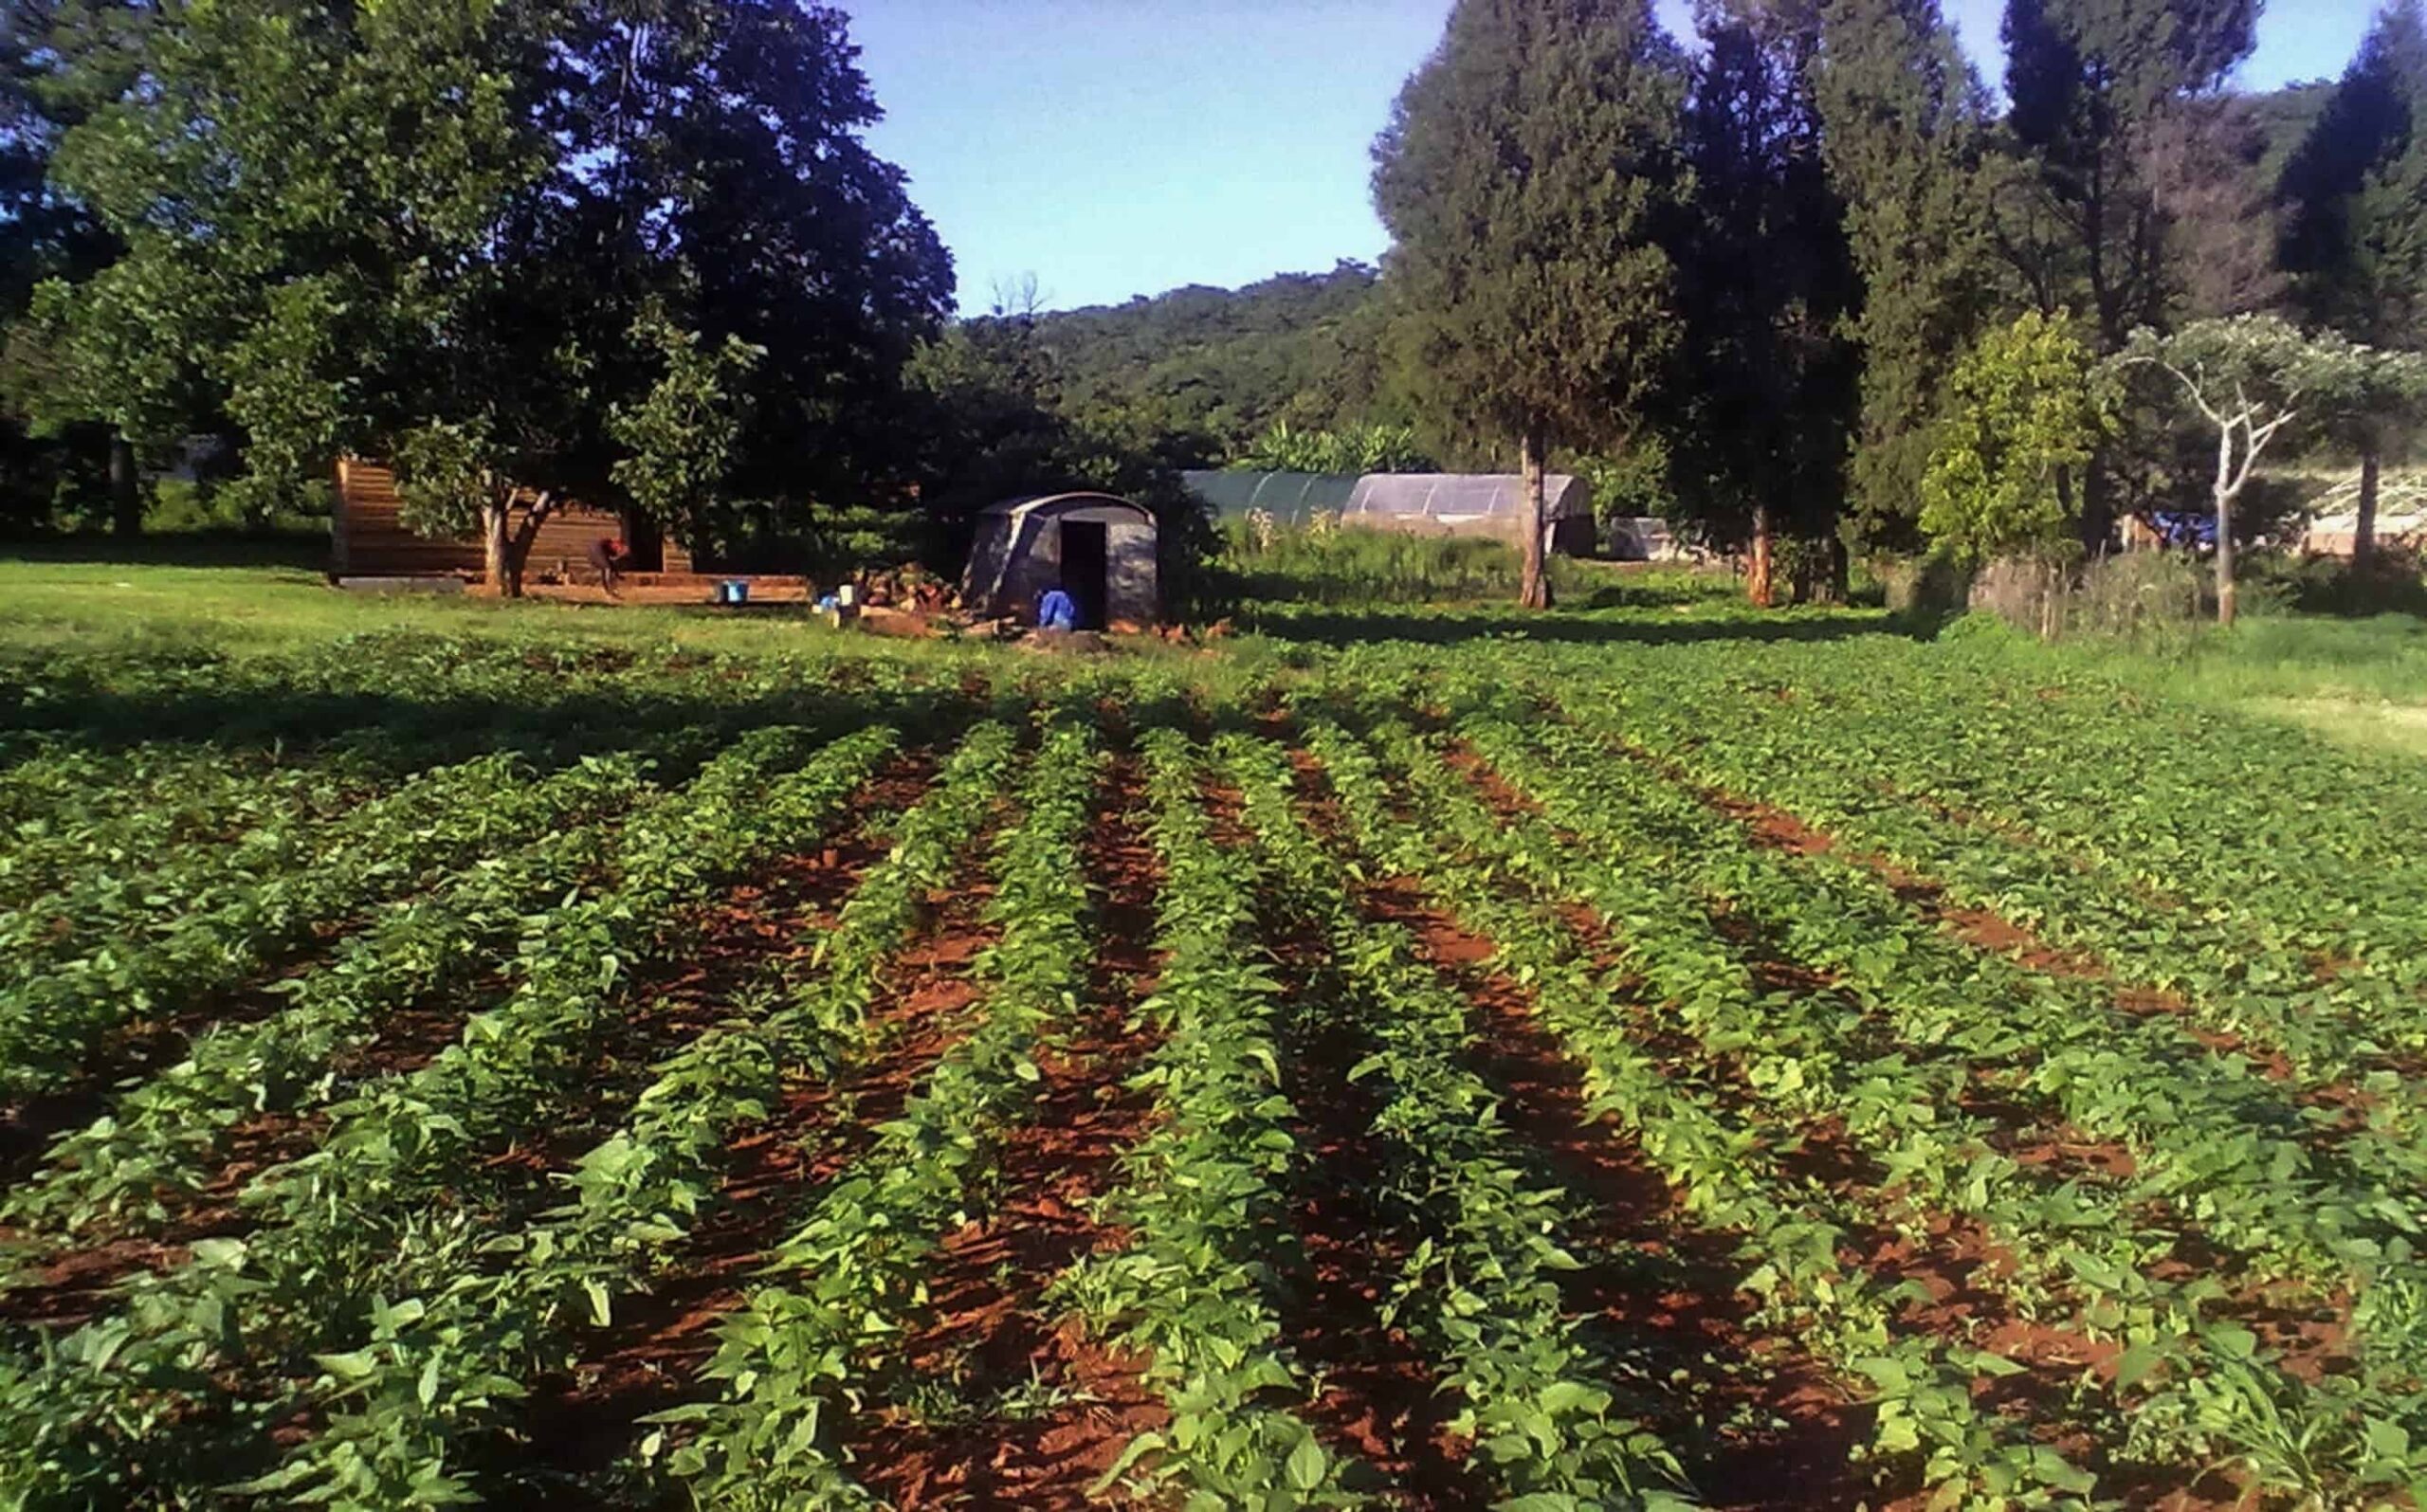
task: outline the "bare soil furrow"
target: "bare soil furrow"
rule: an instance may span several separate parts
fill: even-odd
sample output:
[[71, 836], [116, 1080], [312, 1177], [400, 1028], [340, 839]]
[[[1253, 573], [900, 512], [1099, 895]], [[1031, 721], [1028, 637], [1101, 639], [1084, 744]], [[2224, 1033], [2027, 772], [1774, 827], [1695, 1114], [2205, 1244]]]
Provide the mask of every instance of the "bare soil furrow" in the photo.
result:
[[919, 1388], [883, 1411], [855, 1415], [852, 1450], [864, 1481], [903, 1507], [951, 1503], [1055, 1509], [1092, 1505], [1089, 1489], [1108, 1472], [1131, 1438], [1166, 1421], [1161, 1396], [1140, 1378], [1144, 1361], [1102, 1347], [1072, 1319], [1057, 1317], [1044, 1296], [1049, 1283], [1081, 1259], [1118, 1248], [1126, 1236], [1093, 1220], [1090, 1205], [1117, 1181], [1119, 1157], [1147, 1131], [1151, 1102], [1122, 1084], [1154, 1047], [1132, 1029], [1131, 1011], [1152, 989], [1160, 962], [1152, 946], [1160, 865], [1132, 818], [1143, 790], [1134, 762], [1116, 759], [1104, 808], [1085, 842], [1086, 867], [1096, 891], [1094, 948], [1085, 1003], [1068, 1036], [1037, 1055], [1042, 1080], [1036, 1117], [1009, 1132], [1001, 1150], [998, 1199], [988, 1212], [947, 1236], [929, 1268], [930, 1312], [903, 1351]]

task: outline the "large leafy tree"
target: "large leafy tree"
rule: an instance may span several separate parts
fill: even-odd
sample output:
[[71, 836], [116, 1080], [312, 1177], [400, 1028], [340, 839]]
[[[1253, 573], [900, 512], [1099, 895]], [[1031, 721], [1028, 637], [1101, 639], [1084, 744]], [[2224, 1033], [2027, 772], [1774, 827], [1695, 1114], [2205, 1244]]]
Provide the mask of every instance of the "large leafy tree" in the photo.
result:
[[88, 276], [113, 259], [118, 246], [86, 208], [60, 191], [50, 171], [62, 130], [88, 117], [98, 90], [121, 87], [153, 17], [149, 9], [99, 0], [18, 0], [0, 15], [0, 324], [6, 324], [6, 351], [0, 351], [0, 394], [9, 410], [0, 438], [11, 511], [46, 523], [58, 504], [81, 505], [86, 481], [107, 475], [109, 510], [116, 531], [130, 536], [141, 528], [142, 498], [134, 439], [64, 399], [73, 394], [72, 376], [41, 323], [29, 318], [36, 293], [47, 280]]
[[[2000, 248], [2030, 299], [2044, 314], [2071, 308], [2085, 319], [2102, 355], [2118, 351], [2135, 327], [2165, 324], [2181, 291], [2181, 269], [2169, 255], [2180, 246], [2146, 166], [2154, 136], [2172, 116], [2201, 107], [2252, 48], [2258, 0], [2008, 0], [2004, 20], [2011, 132], [2023, 155], [2022, 172], [2006, 176], [1994, 199], [1993, 225]], [[2086, 546], [2103, 548], [2113, 528], [2113, 501], [2108, 468], [2095, 463], [2084, 472], [2082, 531]]]
[[1862, 358], [1859, 430], [1851, 464], [1849, 503], [1859, 534], [1887, 544], [1909, 544], [1931, 442], [1930, 427], [1954, 365], [1995, 304], [1983, 165], [1989, 101], [1935, 0], [1831, 0], [1823, 9], [1823, 48], [1815, 91], [1831, 177], [1845, 212], [1846, 234], [1863, 287], [1852, 329]]
[[1840, 329], [1856, 301], [1856, 282], [1844, 230], [1844, 211], [1830, 185], [1812, 85], [1821, 39], [1818, 12], [1809, 4], [1708, 0], [1699, 17], [1706, 46], [1686, 118], [1685, 150], [1695, 188], [1678, 264], [1686, 334], [1672, 388], [1671, 464], [1681, 499], [1715, 537], [1750, 543], [1748, 592], [1757, 605], [1773, 601], [1773, 540], [1781, 531], [1845, 562], [1836, 525], [1855, 393], [1855, 366]]
[[867, 154], [857, 135], [876, 115], [838, 11], [785, 0], [437, 0], [411, 6], [190, 3], [158, 7], [131, 75], [120, 48], [96, 48], [84, 93], [99, 101], [61, 142], [59, 176], [127, 246], [98, 278], [50, 290], [48, 308], [87, 405], [137, 434], [155, 433], [197, 390], [243, 428], [247, 488], [271, 491], [316, 486], [332, 457], [350, 448], [394, 456], [413, 522], [435, 533], [482, 528], [494, 584], [511, 592], [538, 520], [564, 497], [613, 498], [616, 407], [641, 404], [663, 376], [659, 352], [628, 335], [648, 313], [674, 321], [717, 348], [740, 339], [765, 355], [732, 375], [753, 425], [731, 446], [735, 477], [754, 485], [830, 483], [861, 457], [912, 343], [940, 322], [950, 265], [893, 169]]
[[1405, 85], [1375, 150], [1375, 202], [1394, 240], [1384, 268], [1421, 403], [1451, 429], [1514, 441], [1529, 499], [1521, 598], [1528, 607], [1547, 605], [1541, 482], [1551, 446], [1607, 443], [1639, 420], [1680, 336], [1673, 264], [1667, 245], [1678, 199], [1677, 118], [1688, 89], [1681, 54], [1653, 20], [1648, 0], [1458, 0], [1438, 47]]
[[[2283, 259], [2294, 277], [2297, 301], [2307, 319], [2364, 343], [2406, 350], [2427, 349], [2427, 18], [2418, 0], [2398, 0], [2385, 8], [2283, 173], [2288, 209]], [[2362, 477], [2354, 547], [2354, 564], [2364, 571], [2372, 557], [2382, 457], [2414, 417], [2403, 405], [2390, 401], [2355, 411], [2343, 435], [2361, 454]]]

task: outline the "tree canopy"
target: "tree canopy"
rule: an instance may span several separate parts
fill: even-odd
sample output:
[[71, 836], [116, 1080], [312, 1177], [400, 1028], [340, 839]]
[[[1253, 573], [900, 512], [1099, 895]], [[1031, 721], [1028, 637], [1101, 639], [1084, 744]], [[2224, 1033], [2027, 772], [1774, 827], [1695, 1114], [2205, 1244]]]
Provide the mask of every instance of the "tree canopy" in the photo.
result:
[[1705, 49], [1694, 73], [1682, 146], [1694, 191], [1679, 224], [1678, 287], [1685, 326], [1676, 373], [1668, 380], [1671, 465], [1682, 512], [1690, 512], [1715, 541], [1752, 544], [1752, 597], [1768, 601], [1773, 534], [1834, 542], [1856, 395], [1855, 363], [1842, 335], [1859, 294], [1840, 200], [1828, 173], [1814, 87], [1822, 38], [1818, 13], [1809, 6], [1709, 0], [1702, 14]]
[[1539, 481], [1551, 445], [1590, 446], [1621, 433], [1644, 415], [1679, 334], [1675, 268], [1666, 236], [1683, 188], [1676, 122], [1688, 84], [1681, 52], [1653, 20], [1648, 0], [1458, 0], [1439, 46], [1406, 84], [1375, 148], [1374, 199], [1394, 242], [1385, 263], [1398, 341], [1406, 352], [1419, 404], [1454, 432], [1502, 438], [1534, 483], [1523, 597], [1545, 603]]
[[2095, 358], [2068, 318], [2029, 311], [2006, 326], [1994, 329], [1956, 365], [1951, 377], [1950, 404], [1937, 429], [1924, 483], [1920, 525], [1925, 534], [1963, 562], [1978, 564], [2000, 554], [2056, 546], [2075, 526], [2080, 471], [2090, 460], [2108, 424], [2108, 404], [2094, 383]]
[[1932, 424], [1952, 367], [1994, 305], [1997, 288], [1990, 260], [1986, 171], [1988, 100], [1935, 0], [1835, 0], [1824, 9], [1823, 50], [1815, 94], [1833, 186], [1843, 204], [1848, 243], [1862, 285], [1851, 326], [1860, 355], [1860, 418], [1851, 458], [1849, 507], [1858, 532], [1870, 538], [1900, 542], [1908, 537], [1919, 505]]
[[435, 531], [484, 520], [495, 541], [516, 489], [612, 499], [620, 449], [608, 418], [658, 383], [657, 353], [629, 337], [648, 311], [716, 344], [744, 340], [763, 355], [729, 377], [748, 390], [729, 470], [741, 491], [852, 487], [872, 472], [903, 361], [946, 314], [951, 264], [895, 169], [867, 152], [859, 135], [878, 115], [838, 10], [775, 0], [450, 0], [422, 7], [179, 6], [158, 10], [133, 69], [116, 45], [68, 55], [62, 75], [93, 102], [60, 140], [56, 176], [125, 246], [92, 278], [48, 284], [37, 305], [65, 359], [58, 402], [151, 442], [168, 441], [215, 408], [240, 431], [247, 489], [315, 488], [336, 454], [357, 449], [394, 457], [415, 519]]

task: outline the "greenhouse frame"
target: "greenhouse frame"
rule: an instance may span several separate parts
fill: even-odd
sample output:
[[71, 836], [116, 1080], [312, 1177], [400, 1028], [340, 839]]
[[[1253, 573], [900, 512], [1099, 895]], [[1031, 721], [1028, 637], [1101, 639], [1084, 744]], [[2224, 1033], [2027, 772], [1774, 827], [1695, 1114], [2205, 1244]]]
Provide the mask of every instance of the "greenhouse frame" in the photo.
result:
[[[1359, 476], [1229, 470], [1184, 472], [1182, 482], [1222, 519], [1238, 519], [1259, 510], [1285, 525], [1304, 525], [1318, 514], [1336, 514], [1342, 523], [1421, 534], [1488, 537], [1521, 544], [1525, 515], [1524, 480], [1518, 474], [1372, 473]], [[1555, 473], [1544, 477], [1545, 548], [1568, 555], [1593, 554], [1597, 537], [1591, 488], [1582, 479]]]

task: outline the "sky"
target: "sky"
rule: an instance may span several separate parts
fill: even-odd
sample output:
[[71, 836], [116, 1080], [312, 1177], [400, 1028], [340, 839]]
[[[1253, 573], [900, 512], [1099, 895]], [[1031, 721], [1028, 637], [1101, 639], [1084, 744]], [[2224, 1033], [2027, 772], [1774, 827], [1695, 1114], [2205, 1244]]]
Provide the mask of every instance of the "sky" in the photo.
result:
[[[1236, 285], [1284, 271], [1323, 271], [1341, 259], [1375, 261], [1388, 242], [1368, 197], [1369, 149], [1401, 83], [1437, 41], [1449, 0], [843, 0], [885, 120], [869, 134], [872, 147], [908, 172], [911, 193], [954, 253], [963, 311], [981, 311], [1031, 274], [1047, 308], [1115, 302], [1189, 283]], [[2271, 0], [2240, 82], [2252, 89], [2338, 74], [2364, 33], [2377, 0]], [[1969, 54], [1996, 79], [2002, 0], [1945, 0]], [[1657, 0], [1664, 21], [1688, 35], [1688, 0]]]

